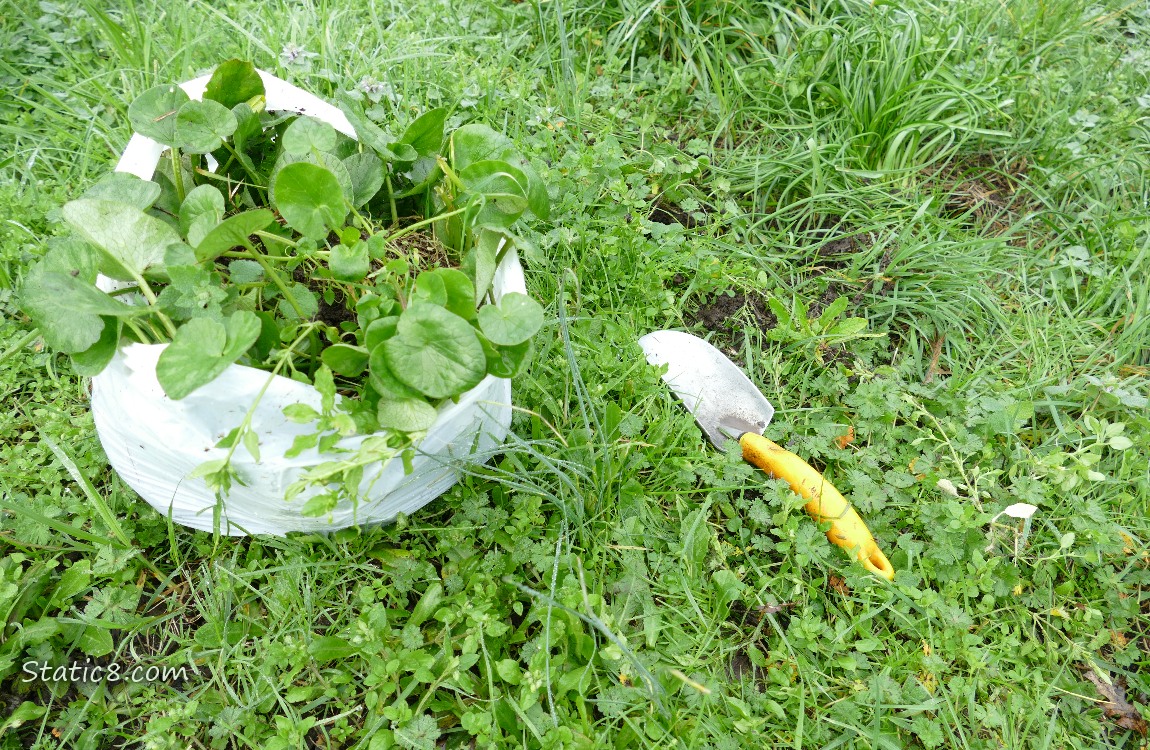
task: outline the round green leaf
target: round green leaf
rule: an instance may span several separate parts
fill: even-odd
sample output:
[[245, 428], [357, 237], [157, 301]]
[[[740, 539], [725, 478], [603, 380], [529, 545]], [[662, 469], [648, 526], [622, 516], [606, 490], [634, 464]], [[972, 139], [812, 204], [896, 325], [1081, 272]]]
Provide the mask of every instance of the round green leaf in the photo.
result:
[[503, 296], [498, 305], [486, 305], [478, 310], [479, 326], [485, 336], [494, 344], [501, 346], [513, 346], [527, 341], [539, 330], [543, 322], [543, 309], [539, 304], [526, 295], [514, 292], [509, 292]]
[[471, 164], [459, 172], [459, 178], [466, 186], [469, 192], [484, 195], [487, 200], [487, 206], [495, 208], [500, 213], [517, 218], [527, 207], [528, 180], [522, 171], [504, 161], [496, 160], [481, 160]]
[[[181, 233], [187, 238], [192, 224], [205, 215], [211, 217], [213, 226], [222, 220], [225, 210], [225, 199], [219, 189], [211, 185], [200, 185], [189, 191], [179, 209], [179, 223]], [[189, 243], [194, 246], [200, 244], [189, 239]]]
[[237, 128], [237, 119], [230, 109], [215, 101], [190, 101], [181, 106], [176, 115], [176, 145], [184, 151], [191, 153], [206, 153], [216, 150]]
[[293, 121], [283, 133], [281, 142], [284, 151], [297, 155], [304, 155], [310, 153], [313, 149], [321, 152], [333, 150], [337, 141], [336, 131], [329, 124], [308, 116], [300, 116]]
[[532, 341], [529, 340], [514, 346], [494, 346], [488, 341], [483, 341], [488, 371], [492, 376], [503, 378], [512, 378], [521, 373], [525, 365], [530, 359], [534, 351]]
[[328, 170], [307, 162], [288, 163], [275, 177], [275, 198], [279, 211], [289, 225], [305, 236], [318, 240], [324, 239], [330, 230], [339, 228], [348, 214], [349, 209], [338, 181], [334, 174]]
[[149, 89], [138, 96], [131, 104], [128, 111], [129, 120], [134, 131], [168, 146], [177, 145], [177, 113], [184, 104], [190, 101], [188, 95], [176, 85], [164, 85]]
[[387, 366], [401, 382], [432, 398], [444, 398], [460, 394], [479, 383], [486, 374], [486, 361], [482, 346], [473, 328], [462, 318], [438, 306], [418, 301], [412, 303], [400, 318], [396, 336], [386, 341], [382, 346]]
[[473, 284], [466, 274], [457, 269], [437, 268], [422, 272], [416, 279], [416, 295], [433, 304], [437, 304], [470, 321], [475, 319], [476, 313]]
[[443, 140], [444, 125], [447, 113], [446, 108], [437, 108], [428, 111], [411, 123], [404, 132], [400, 141], [413, 147], [417, 154], [423, 156], [431, 156], [438, 152]]
[[404, 432], [425, 431], [433, 425], [438, 415], [437, 410], [424, 400], [418, 399], [382, 399], [379, 403], [377, 413], [378, 421], [382, 427]]
[[167, 395], [174, 400], [179, 400], [213, 380], [248, 350], [260, 336], [262, 323], [255, 313], [240, 311], [232, 314], [224, 323], [208, 318], [193, 318], [178, 328], [172, 342], [160, 355], [156, 369], [157, 378]]
[[390, 369], [386, 362], [384, 346], [380, 345], [371, 349], [369, 360], [369, 382], [373, 389], [382, 397], [386, 399], [416, 399], [421, 397], [420, 393], [401, 382]]
[[371, 270], [370, 261], [366, 245], [358, 242], [353, 248], [342, 244], [335, 245], [330, 252], [329, 259], [329, 267], [333, 277], [337, 280], [351, 282], [362, 281]]

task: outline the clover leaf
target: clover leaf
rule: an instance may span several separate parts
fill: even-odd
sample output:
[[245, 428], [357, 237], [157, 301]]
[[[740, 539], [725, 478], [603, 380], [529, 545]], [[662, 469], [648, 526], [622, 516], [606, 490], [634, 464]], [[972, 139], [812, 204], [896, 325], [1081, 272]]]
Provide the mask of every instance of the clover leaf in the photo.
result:
[[157, 378], [166, 394], [174, 400], [179, 400], [213, 380], [238, 359], [255, 343], [261, 332], [261, 321], [253, 312], [239, 311], [234, 313], [222, 323], [211, 318], [192, 318], [178, 329], [171, 343], [160, 355], [156, 369]]
[[444, 398], [460, 394], [479, 383], [486, 374], [486, 362], [482, 346], [473, 328], [462, 318], [439, 306], [415, 300], [400, 317], [396, 335], [383, 343], [384, 357], [389, 368], [401, 382], [432, 398]]
[[324, 239], [330, 230], [340, 228], [350, 209], [344, 199], [344, 194], [335, 175], [325, 168], [306, 162], [296, 162], [284, 166], [275, 177], [274, 188], [275, 200], [280, 213], [290, 226], [305, 236], [317, 240]]
[[539, 304], [526, 295], [514, 291], [504, 294], [498, 305], [486, 305], [478, 310], [478, 319], [480, 328], [484, 335], [493, 343], [500, 346], [515, 346], [529, 340], [543, 324], [543, 309]]

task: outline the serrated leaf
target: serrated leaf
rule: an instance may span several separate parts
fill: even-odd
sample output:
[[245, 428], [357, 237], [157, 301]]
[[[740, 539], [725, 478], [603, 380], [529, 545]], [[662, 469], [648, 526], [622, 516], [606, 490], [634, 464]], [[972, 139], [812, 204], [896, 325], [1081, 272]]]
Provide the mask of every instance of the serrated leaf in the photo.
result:
[[90, 586], [91, 578], [91, 564], [89, 560], [83, 559], [77, 561], [62, 573], [51, 595], [51, 604], [58, 607], [66, 606], [69, 601], [76, 596], [87, 591]]
[[320, 414], [312, 407], [306, 404], [300, 403], [286, 405], [282, 411], [284, 415], [289, 421], [297, 423], [308, 423], [314, 421], [319, 418]]
[[265, 85], [251, 62], [237, 59], [231, 59], [218, 65], [205, 89], [204, 98], [218, 102], [227, 108], [232, 108], [257, 96], [265, 95]]
[[263, 267], [257, 262], [252, 260], [236, 259], [229, 262], [227, 270], [228, 276], [231, 282], [235, 284], [249, 284], [258, 282], [263, 278], [264, 272]]
[[848, 304], [848, 298], [844, 295], [840, 295], [821, 313], [818, 322], [821, 329], [825, 330], [845, 311]]
[[114, 643], [110, 631], [100, 625], [88, 625], [83, 627], [75, 644], [81, 652], [91, 657], [102, 657], [114, 651]]
[[382, 347], [388, 368], [404, 384], [432, 398], [444, 398], [460, 394], [479, 383], [486, 374], [486, 362], [482, 346], [472, 327], [463, 318], [435, 305], [418, 301], [413, 303], [401, 314], [396, 336], [383, 343]]
[[206, 318], [193, 318], [179, 328], [172, 342], [161, 354], [156, 367], [157, 378], [167, 395], [174, 400], [179, 400], [213, 380], [247, 351], [258, 338], [261, 330], [261, 320], [253, 313], [245, 311], [234, 312], [224, 323]]
[[153, 266], [162, 266], [163, 258], [168, 246], [182, 242], [175, 228], [161, 220], [145, 213], [141, 209], [126, 204], [98, 199], [79, 199], [65, 204], [62, 211], [65, 221], [78, 233], [103, 253], [102, 271], [108, 276], [121, 280], [133, 280]]
[[323, 636], [314, 639], [308, 646], [308, 653], [316, 662], [321, 663], [344, 659], [356, 653], [356, 648], [344, 638], [333, 636]]
[[[287, 299], [281, 299], [277, 306], [280, 314], [289, 319], [296, 319], [309, 320], [315, 317], [318, 312], [318, 300], [314, 292], [305, 285], [297, 283], [287, 285], [287, 290], [295, 304], [294, 305]], [[300, 310], [296, 311], [297, 306]]]
[[488, 304], [478, 310], [478, 320], [481, 332], [494, 344], [504, 346], [513, 346], [527, 341], [539, 330], [543, 322], [543, 308], [527, 295], [515, 292], [509, 292], [503, 296], [498, 305]]
[[306, 517], [318, 517], [326, 515], [334, 510], [338, 504], [338, 497], [333, 493], [323, 493], [308, 500], [300, 510], [300, 515]]
[[288, 224], [305, 236], [317, 240], [323, 240], [330, 230], [340, 228], [349, 210], [339, 183], [334, 174], [325, 168], [306, 162], [296, 162], [283, 167], [275, 177], [275, 201], [280, 212]]
[[134, 99], [128, 110], [128, 117], [134, 131], [168, 146], [175, 146], [178, 142], [176, 116], [180, 108], [190, 100], [187, 94], [176, 85], [162, 85], [147, 90]]

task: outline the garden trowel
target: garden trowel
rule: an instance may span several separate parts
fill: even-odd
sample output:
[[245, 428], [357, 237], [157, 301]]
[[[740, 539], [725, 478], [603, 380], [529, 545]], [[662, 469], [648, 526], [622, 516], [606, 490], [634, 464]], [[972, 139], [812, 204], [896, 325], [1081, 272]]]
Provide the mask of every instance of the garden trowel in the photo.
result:
[[668, 365], [663, 378], [693, 415], [711, 442], [721, 449], [729, 438], [740, 442], [744, 459], [776, 478], [788, 481], [791, 489], [808, 500], [804, 507], [815, 520], [832, 524], [827, 536], [831, 542], [853, 553], [868, 570], [889, 580], [894, 577], [894, 570], [859, 515], [835, 488], [801, 458], [762, 436], [774, 413], [773, 407], [740, 369], [717, 349], [698, 337], [682, 332], [666, 330], [651, 333], [638, 340], [652, 366]]

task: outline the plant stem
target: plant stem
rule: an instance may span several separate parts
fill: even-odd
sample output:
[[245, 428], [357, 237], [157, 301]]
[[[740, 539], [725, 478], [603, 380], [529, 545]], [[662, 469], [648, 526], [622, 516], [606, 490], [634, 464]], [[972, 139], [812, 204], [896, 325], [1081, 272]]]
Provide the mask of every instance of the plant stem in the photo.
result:
[[394, 227], [398, 226], [398, 218], [394, 192], [390, 178], [390, 172], [385, 168], [385, 182], [388, 192], [388, 197], [392, 220], [392, 226]]
[[134, 320], [126, 320], [124, 324], [133, 331], [140, 340], [141, 343], [151, 343], [151, 339], [139, 325]]
[[40, 334], [39, 329], [34, 329], [28, 332], [0, 356], [0, 363], [2, 363], [33, 340]]
[[273, 268], [263, 254], [256, 252], [250, 244], [244, 244], [248, 251], [246, 257], [254, 260], [261, 265], [264, 270], [266, 276], [271, 279], [284, 297], [290, 304], [301, 320], [306, 320], [309, 318], [304, 313], [295, 298], [288, 289], [280, 275]]
[[287, 245], [293, 248], [298, 248], [298, 243], [281, 236], [260, 230], [253, 233], [258, 237]]
[[182, 177], [182, 173], [179, 153], [177, 148], [173, 147], [169, 150], [173, 172], [173, 181], [178, 200], [182, 204], [185, 198], [185, 192]]
[[253, 401], [237, 430], [236, 435], [224, 459], [224, 466], [229, 465], [236, 448], [243, 442], [242, 437], [245, 431], [250, 428], [251, 420], [257, 407], [271, 384], [279, 374], [282, 368], [295, 348], [306, 337], [312, 334], [315, 327], [315, 323], [309, 323], [284, 352], [282, 358], [278, 361]]
[[172, 322], [157, 306], [157, 297], [141, 274], [133, 274], [139, 290], [153, 309], [154, 314], [158, 317], [171, 338], [175, 338], [176, 328]]

